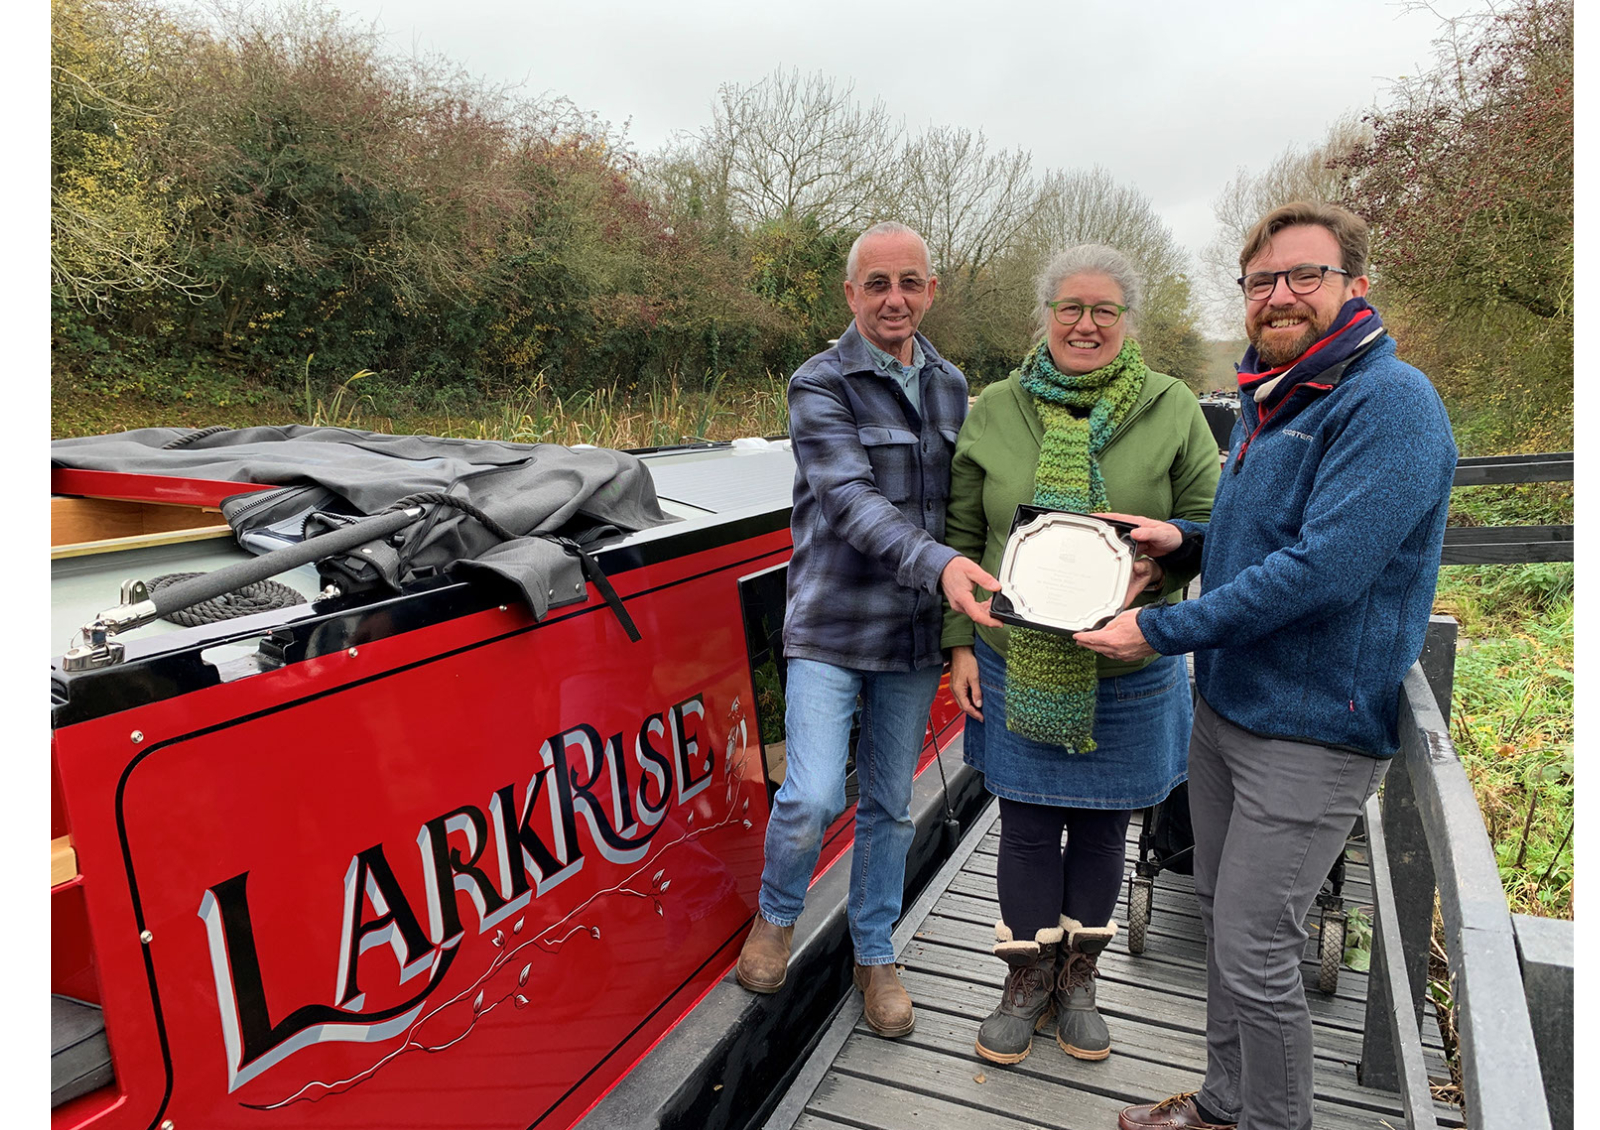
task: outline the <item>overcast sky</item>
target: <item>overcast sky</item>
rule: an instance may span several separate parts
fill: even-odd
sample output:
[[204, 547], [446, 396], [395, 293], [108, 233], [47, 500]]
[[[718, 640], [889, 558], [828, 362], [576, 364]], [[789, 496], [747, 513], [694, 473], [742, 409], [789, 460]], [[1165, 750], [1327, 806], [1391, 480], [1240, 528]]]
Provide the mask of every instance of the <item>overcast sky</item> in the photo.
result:
[[1442, 17], [1483, 6], [1452, 0], [1435, 2], [1437, 14], [1396, 0], [1342, 0], [1338, 3], [1081, 0], [887, 5], [861, 2], [729, 3], [713, 0], [551, 2], [547, 0], [344, 0], [338, 8], [358, 24], [374, 23], [398, 53], [443, 54], [477, 77], [568, 97], [626, 131], [637, 151], [648, 154], [679, 131], [694, 132], [707, 125], [718, 85], [755, 83], [781, 65], [852, 82], [860, 102], [880, 99], [913, 133], [933, 124], [984, 130], [994, 148], [1025, 147], [1036, 169], [1101, 167], [1149, 197], [1180, 243], [1196, 254], [1212, 236], [1212, 201], [1241, 166], [1259, 170], [1288, 146], [1316, 142], [1343, 112], [1368, 108], [1394, 79], [1430, 65]]

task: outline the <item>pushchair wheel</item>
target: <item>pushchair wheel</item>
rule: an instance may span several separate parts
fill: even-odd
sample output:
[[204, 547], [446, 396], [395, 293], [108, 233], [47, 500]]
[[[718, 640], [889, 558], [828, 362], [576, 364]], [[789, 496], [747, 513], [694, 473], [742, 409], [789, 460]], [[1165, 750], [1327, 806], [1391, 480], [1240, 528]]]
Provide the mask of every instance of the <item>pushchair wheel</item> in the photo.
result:
[[1320, 962], [1318, 986], [1323, 992], [1331, 994], [1336, 991], [1340, 969], [1343, 963], [1343, 953], [1346, 934], [1346, 916], [1343, 910], [1324, 908], [1321, 915], [1319, 952]]
[[1153, 891], [1152, 881], [1142, 876], [1130, 877], [1128, 913], [1128, 951], [1133, 954], [1142, 954], [1145, 950], [1147, 930], [1151, 914]]

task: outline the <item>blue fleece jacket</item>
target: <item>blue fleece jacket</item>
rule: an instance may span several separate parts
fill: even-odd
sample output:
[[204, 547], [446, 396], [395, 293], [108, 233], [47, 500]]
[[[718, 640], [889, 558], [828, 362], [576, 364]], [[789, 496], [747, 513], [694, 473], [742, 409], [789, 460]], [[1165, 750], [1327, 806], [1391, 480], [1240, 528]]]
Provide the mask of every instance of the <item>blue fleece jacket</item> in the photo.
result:
[[1445, 409], [1425, 375], [1397, 359], [1393, 341], [1385, 336], [1341, 369], [1317, 377], [1318, 386], [1298, 386], [1254, 437], [1241, 464], [1240, 444], [1258, 428], [1257, 405], [1244, 396], [1209, 524], [1174, 523], [1203, 536], [1202, 594], [1195, 600], [1144, 607], [1138, 624], [1150, 645], [1164, 655], [1194, 651], [1196, 689], [1218, 715], [1255, 734], [1349, 749], [1384, 758], [1398, 750], [1398, 704], [1402, 679], [1420, 652], [1433, 600], [1457, 451]]

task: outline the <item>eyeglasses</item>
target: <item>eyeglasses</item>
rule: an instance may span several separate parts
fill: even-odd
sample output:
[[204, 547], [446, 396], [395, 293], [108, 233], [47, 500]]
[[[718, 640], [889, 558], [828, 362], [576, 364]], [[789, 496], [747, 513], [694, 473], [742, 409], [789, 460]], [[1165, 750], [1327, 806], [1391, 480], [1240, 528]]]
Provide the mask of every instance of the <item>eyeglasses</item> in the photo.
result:
[[1128, 307], [1112, 303], [1102, 303], [1087, 307], [1083, 303], [1071, 300], [1060, 300], [1045, 303], [1052, 310], [1057, 321], [1065, 326], [1074, 327], [1078, 325], [1087, 309], [1094, 324], [1103, 328], [1115, 325]]
[[[891, 289], [891, 280], [881, 276], [876, 276], [866, 280], [860, 284], [860, 288], [867, 296], [880, 297], [887, 295]], [[909, 276], [899, 279], [899, 287], [902, 294], [913, 295], [921, 294], [927, 288], [927, 281], [917, 276]]]
[[1312, 294], [1323, 286], [1326, 273], [1330, 272], [1350, 278], [1349, 272], [1330, 265], [1302, 264], [1286, 270], [1271, 272], [1254, 272], [1240, 277], [1236, 281], [1247, 298], [1253, 301], [1264, 300], [1275, 291], [1278, 278], [1285, 278], [1291, 293], [1302, 296]]

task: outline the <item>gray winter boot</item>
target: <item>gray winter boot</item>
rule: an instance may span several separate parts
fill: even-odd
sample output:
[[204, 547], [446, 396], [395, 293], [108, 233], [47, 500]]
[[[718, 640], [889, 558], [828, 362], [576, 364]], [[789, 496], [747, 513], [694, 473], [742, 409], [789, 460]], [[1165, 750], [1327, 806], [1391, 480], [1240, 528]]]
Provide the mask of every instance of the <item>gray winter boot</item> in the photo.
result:
[[1062, 916], [1061, 921], [1066, 940], [1060, 948], [1053, 995], [1057, 1019], [1057, 1042], [1067, 1054], [1079, 1059], [1097, 1061], [1108, 1057], [1111, 1046], [1110, 1033], [1096, 1006], [1097, 958], [1115, 936], [1115, 922], [1101, 927], [1085, 927], [1077, 920]]
[[1016, 941], [1010, 928], [997, 922], [994, 953], [1010, 966], [999, 1007], [981, 1024], [975, 1047], [979, 1056], [993, 1062], [1007, 1064], [1020, 1062], [1030, 1053], [1033, 1033], [1048, 1022], [1052, 1010], [1052, 991], [1058, 948], [1063, 936], [1061, 928], [1048, 928], [1037, 931], [1034, 941]]

